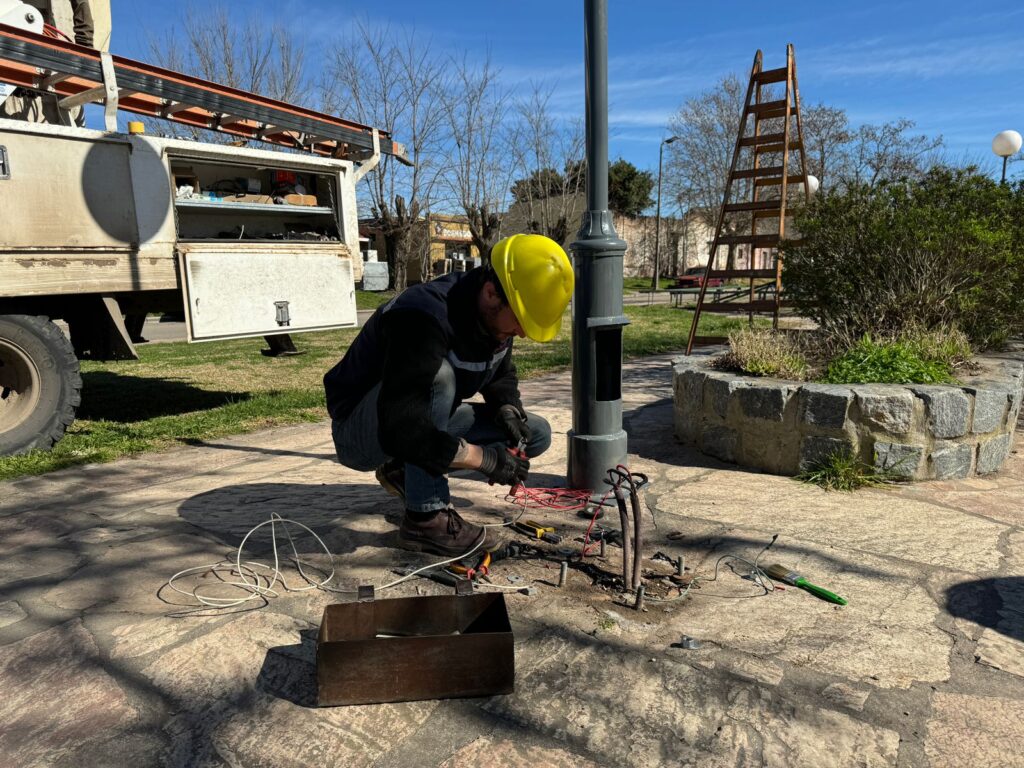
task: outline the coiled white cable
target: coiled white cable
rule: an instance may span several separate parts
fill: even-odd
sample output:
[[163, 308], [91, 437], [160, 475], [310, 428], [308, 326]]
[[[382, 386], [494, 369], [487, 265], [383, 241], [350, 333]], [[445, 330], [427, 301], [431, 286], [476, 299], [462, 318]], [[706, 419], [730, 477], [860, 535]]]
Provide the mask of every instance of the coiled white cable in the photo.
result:
[[[169, 578], [166, 584], [171, 590], [194, 600], [202, 606], [217, 609], [235, 608], [254, 600], [262, 600], [265, 606], [269, 597], [278, 597], [281, 593], [274, 588], [279, 582], [282, 592], [300, 592], [318, 589], [339, 594], [356, 594], [358, 589], [333, 587], [328, 584], [334, 578], [333, 555], [323, 540], [310, 527], [272, 512], [269, 519], [250, 529], [239, 544], [234, 561], [223, 560], [216, 563], [188, 568], [178, 572]], [[294, 525], [312, 536], [331, 562], [330, 572], [324, 578], [315, 579], [306, 572], [288, 525]], [[255, 532], [267, 525], [271, 526], [271, 539], [273, 555], [273, 566], [253, 561], [242, 561], [246, 544]], [[204, 584], [197, 585], [191, 589], [180, 588], [175, 581], [185, 577], [211, 574], [217, 577], [217, 584], [204, 585], [212, 588], [228, 586], [241, 590], [246, 594], [237, 598], [213, 596], [202, 592]], [[292, 560], [299, 574], [306, 581], [306, 586], [289, 586], [281, 572], [277, 528], [280, 523], [292, 551]], [[462, 560], [478, 551], [486, 539], [486, 534], [474, 546], [460, 555], [426, 565], [376, 589], [382, 591], [392, 588], [424, 572]], [[525, 506], [513, 519], [501, 523], [483, 524], [483, 529], [509, 527], [525, 513]], [[485, 582], [477, 586], [519, 591], [524, 588], [490, 584]], [[261, 574], [255, 569], [265, 569], [270, 574]], [[231, 578], [224, 579], [224, 572]]]

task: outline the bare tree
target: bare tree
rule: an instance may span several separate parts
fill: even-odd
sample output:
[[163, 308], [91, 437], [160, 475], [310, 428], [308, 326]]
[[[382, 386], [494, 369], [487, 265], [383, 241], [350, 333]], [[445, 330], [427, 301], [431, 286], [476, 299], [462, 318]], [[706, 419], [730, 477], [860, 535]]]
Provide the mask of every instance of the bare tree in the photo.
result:
[[909, 131], [915, 127], [915, 122], [907, 119], [898, 119], [881, 125], [862, 125], [856, 132], [849, 156], [849, 168], [847, 175], [850, 180], [866, 183], [873, 186], [882, 181], [896, 178], [921, 176], [933, 166], [943, 145], [942, 136], [910, 135]]
[[[312, 87], [306, 72], [306, 45], [284, 26], [265, 24], [256, 13], [240, 22], [232, 19], [224, 6], [197, 11], [193, 6], [187, 9], [182, 32], [172, 27], [164, 36], [150, 39], [149, 44], [151, 57], [160, 66], [231, 87], [256, 93], [291, 103], [304, 103], [311, 97]], [[196, 128], [175, 126], [175, 130], [188, 130], [194, 138], [212, 142], [226, 142], [238, 140], [228, 135]], [[166, 130], [168, 123], [154, 118], [152, 123], [157, 131]]]
[[586, 184], [585, 151], [583, 125], [580, 119], [565, 125], [553, 119], [549, 107], [551, 91], [538, 84], [534, 84], [530, 95], [516, 104], [517, 120], [514, 136], [509, 144], [520, 180], [514, 186], [514, 196], [518, 205], [524, 210], [525, 226], [529, 231], [543, 234], [564, 245], [576, 225], [585, 203], [583, 199]]
[[383, 156], [377, 167], [364, 177], [372, 214], [383, 232], [394, 289], [403, 290], [407, 283], [407, 266], [417, 250], [413, 241], [413, 228], [424, 212], [438, 177], [445, 118], [442, 99], [444, 68], [422, 36], [410, 29], [399, 33], [389, 28], [375, 29], [365, 22], [359, 22], [351, 36], [336, 43], [323, 86], [323, 102], [327, 111], [338, 112], [358, 121], [394, 133], [397, 129], [405, 139], [412, 165], [406, 165], [391, 155]]
[[[723, 201], [736, 140], [743, 112], [746, 86], [734, 73], [725, 77], [714, 87], [686, 101], [669, 121], [668, 131], [679, 138], [668, 146], [665, 184], [683, 209], [704, 219], [709, 226], [716, 226], [718, 213]], [[749, 219], [740, 215], [725, 218], [725, 233], [731, 235], [750, 230]], [[733, 268], [735, 246], [729, 245], [726, 268]], [[733, 185], [733, 197], [745, 194], [744, 181]]]
[[850, 127], [848, 118], [845, 110], [821, 104], [817, 104], [801, 108], [801, 126], [809, 173], [817, 178], [823, 188], [828, 188], [833, 181], [839, 182], [848, 172], [847, 163], [850, 146], [854, 139], [855, 133]]
[[490, 250], [499, 237], [503, 213], [506, 207], [514, 164], [511, 160], [508, 140], [511, 132], [504, 126], [510, 94], [498, 84], [498, 73], [487, 58], [477, 67], [464, 58], [450, 61], [451, 75], [447, 88], [441, 95], [448, 132], [446, 168], [442, 176], [445, 187], [467, 217], [473, 242], [484, 259], [488, 258]]

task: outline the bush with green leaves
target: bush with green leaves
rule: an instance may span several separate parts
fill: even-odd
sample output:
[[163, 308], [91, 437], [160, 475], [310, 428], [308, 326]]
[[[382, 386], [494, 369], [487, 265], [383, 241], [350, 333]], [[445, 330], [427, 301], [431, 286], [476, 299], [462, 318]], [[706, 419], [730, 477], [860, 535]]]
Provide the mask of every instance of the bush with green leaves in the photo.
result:
[[1002, 185], [972, 169], [935, 168], [919, 179], [884, 182], [875, 185], [849, 184], [840, 191], [818, 195], [810, 205], [797, 212], [795, 223], [799, 238], [784, 244], [784, 283], [787, 295], [801, 314], [814, 320], [836, 350], [848, 349], [866, 333], [878, 338], [893, 338], [913, 327], [929, 330], [953, 327], [963, 330], [976, 350], [997, 345], [1024, 329], [1024, 184]]
[[837, 384], [872, 383], [919, 384], [939, 384], [953, 381], [949, 363], [939, 359], [928, 359], [915, 344], [909, 341], [899, 340], [877, 343], [865, 335], [859, 342], [829, 363], [822, 381]]

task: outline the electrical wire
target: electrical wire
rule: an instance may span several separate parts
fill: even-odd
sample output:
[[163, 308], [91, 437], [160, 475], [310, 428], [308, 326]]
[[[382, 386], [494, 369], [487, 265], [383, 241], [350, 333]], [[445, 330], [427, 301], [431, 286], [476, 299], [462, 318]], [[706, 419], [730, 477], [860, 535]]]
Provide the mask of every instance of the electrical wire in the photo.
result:
[[[339, 594], [358, 594], [358, 589], [333, 587], [329, 584], [336, 575], [333, 563], [325, 578], [316, 579], [305, 571], [289, 526], [293, 525], [312, 536], [332, 564], [334, 556], [321, 537], [309, 527], [297, 521], [285, 518], [274, 512], [268, 519], [249, 530], [240, 543], [233, 561], [226, 559], [210, 564], [183, 569], [169, 578], [166, 584], [171, 590], [194, 600], [202, 606], [217, 609], [236, 608], [254, 600], [262, 600], [265, 605], [270, 597], [277, 597], [284, 592], [300, 592], [318, 589]], [[246, 544], [256, 531], [270, 525], [273, 566], [242, 559]], [[378, 592], [390, 589], [427, 571], [457, 562], [478, 552], [486, 539], [486, 533], [475, 545], [460, 555], [428, 564], [376, 588]], [[281, 570], [281, 559], [278, 546], [278, 525], [282, 530], [291, 549], [291, 561], [306, 584], [302, 586], [289, 586]], [[175, 581], [190, 576], [201, 576], [212, 575], [218, 579], [216, 584], [198, 585], [189, 590], [176, 586]], [[208, 595], [209, 589], [226, 586], [241, 590], [245, 594], [235, 598]], [[528, 507], [525, 502], [514, 502], [522, 505], [517, 516], [501, 523], [483, 524], [483, 529], [498, 528], [514, 525], [522, 517]], [[478, 586], [505, 590], [520, 591], [526, 587], [497, 585], [486, 582], [475, 582]], [[262, 574], [255, 569], [265, 569], [270, 574]], [[274, 588], [280, 583], [280, 591]]]
[[751, 569], [750, 576], [752, 581], [760, 587], [766, 595], [781, 588], [757, 565], [761, 558], [774, 544], [778, 537], [776, 533], [772, 538], [760, 551], [753, 561], [739, 555], [727, 554], [723, 555], [716, 560], [713, 577], [707, 578], [694, 576], [680, 593], [670, 598], [661, 598], [645, 596], [645, 600], [662, 603], [674, 602], [684, 599], [696, 583], [708, 583], [717, 581], [721, 565], [724, 561], [746, 563]]

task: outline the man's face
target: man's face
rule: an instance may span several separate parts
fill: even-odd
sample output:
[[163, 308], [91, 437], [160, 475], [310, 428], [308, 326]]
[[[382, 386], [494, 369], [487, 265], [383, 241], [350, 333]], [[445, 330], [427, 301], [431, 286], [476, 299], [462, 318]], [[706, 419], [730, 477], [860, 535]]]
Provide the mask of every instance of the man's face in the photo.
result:
[[482, 323], [489, 333], [499, 342], [503, 342], [514, 336], [525, 338], [525, 333], [510, 306], [502, 301], [491, 281], [485, 281], [479, 295], [479, 307]]

